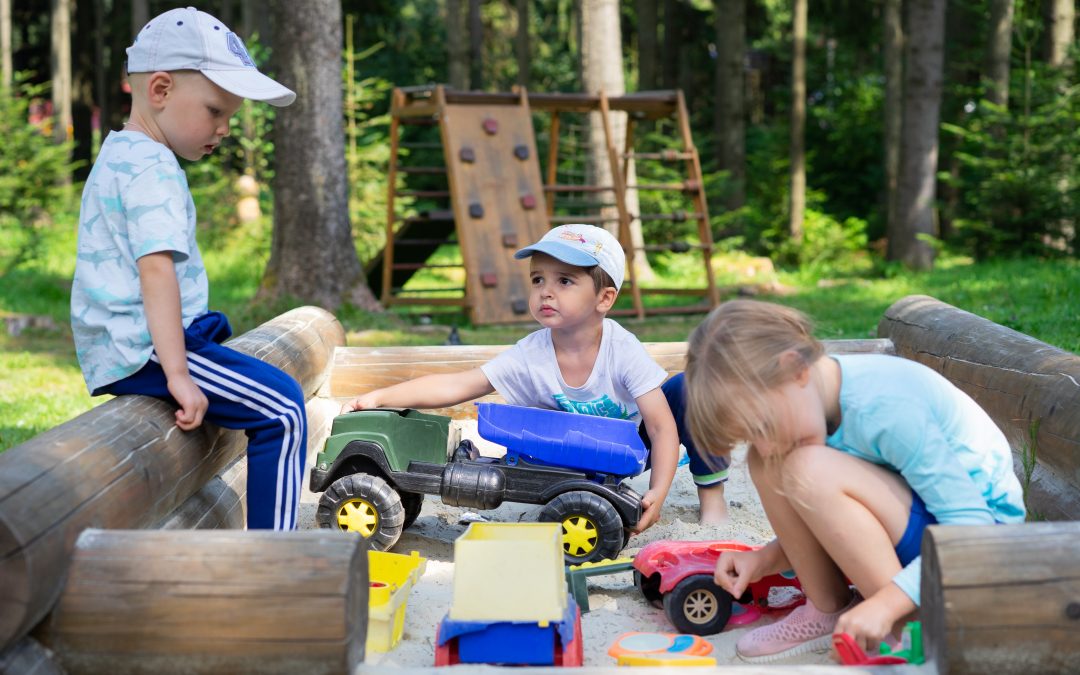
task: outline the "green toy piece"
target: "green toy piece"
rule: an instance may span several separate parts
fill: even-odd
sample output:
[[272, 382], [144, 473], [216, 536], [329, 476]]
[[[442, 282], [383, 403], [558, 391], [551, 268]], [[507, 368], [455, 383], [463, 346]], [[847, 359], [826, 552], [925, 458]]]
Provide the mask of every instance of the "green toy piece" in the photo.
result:
[[566, 577], [568, 589], [583, 614], [590, 611], [586, 578], [593, 576], [629, 571], [633, 571], [633, 557], [623, 557], [616, 559], [611, 559], [566, 566]]
[[907, 622], [902, 632], [900, 644], [894, 651], [883, 641], [879, 648], [879, 653], [886, 656], [890, 655], [906, 659], [908, 663], [918, 665], [924, 663], [924, 658], [920, 621]]

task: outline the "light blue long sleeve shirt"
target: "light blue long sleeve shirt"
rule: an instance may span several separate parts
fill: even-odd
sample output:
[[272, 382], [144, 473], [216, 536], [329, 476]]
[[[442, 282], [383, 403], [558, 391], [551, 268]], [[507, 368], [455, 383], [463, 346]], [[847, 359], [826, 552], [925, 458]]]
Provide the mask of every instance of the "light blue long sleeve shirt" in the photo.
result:
[[[840, 409], [841, 424], [826, 440], [826, 445], [899, 473], [941, 524], [983, 524], [1023, 522], [1025, 515], [1021, 487], [1013, 469], [1012, 452], [1003, 433], [975, 401], [938, 373], [917, 362], [889, 355], [832, 355], [841, 367]], [[920, 601], [921, 555], [904, 567], [892, 580], [918, 605]]]

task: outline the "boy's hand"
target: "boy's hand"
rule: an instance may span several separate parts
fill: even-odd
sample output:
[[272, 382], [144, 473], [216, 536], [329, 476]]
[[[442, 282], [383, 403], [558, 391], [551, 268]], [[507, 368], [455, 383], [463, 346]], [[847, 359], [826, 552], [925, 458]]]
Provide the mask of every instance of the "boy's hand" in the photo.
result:
[[176, 412], [176, 424], [181, 430], [190, 431], [200, 426], [208, 407], [208, 400], [206, 396], [189, 375], [184, 375], [167, 379], [167, 388], [180, 407]]
[[634, 533], [640, 533], [649, 528], [659, 520], [661, 512], [664, 496], [658, 496], [656, 490], [651, 489], [646, 492], [641, 501], [642, 507], [642, 514], [639, 520], [630, 530]]
[[377, 391], [373, 391], [357, 397], [343, 404], [339, 414], [343, 414], [354, 411], [376, 408], [379, 407], [376, 396]]

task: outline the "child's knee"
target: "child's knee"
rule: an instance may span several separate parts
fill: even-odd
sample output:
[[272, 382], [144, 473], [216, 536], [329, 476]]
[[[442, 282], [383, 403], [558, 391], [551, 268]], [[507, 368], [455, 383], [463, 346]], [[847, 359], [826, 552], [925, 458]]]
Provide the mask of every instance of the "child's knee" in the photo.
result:
[[835, 484], [835, 468], [830, 460], [836, 451], [823, 446], [803, 446], [792, 451], [783, 459], [783, 489], [792, 497], [807, 498], [828, 489], [829, 485]]

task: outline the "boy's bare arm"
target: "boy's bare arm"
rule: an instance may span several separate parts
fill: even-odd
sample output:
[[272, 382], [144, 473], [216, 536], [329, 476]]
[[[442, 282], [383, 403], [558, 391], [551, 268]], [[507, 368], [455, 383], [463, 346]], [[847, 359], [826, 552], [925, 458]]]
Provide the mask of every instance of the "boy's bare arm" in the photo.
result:
[[440, 408], [459, 404], [492, 393], [494, 389], [487, 377], [479, 367], [464, 372], [435, 374], [427, 375], [361, 395], [344, 404], [341, 410], [342, 413], [358, 410], [382, 407], [401, 408]]
[[166, 251], [145, 255], [137, 260], [144, 306], [149, 330], [157, 357], [167, 379], [168, 390], [180, 407], [176, 414], [176, 425], [183, 430], [190, 430], [200, 426], [208, 406], [208, 399], [191, 378], [188, 367], [183, 329], [180, 294], [171, 252]]
[[651, 468], [650, 487], [642, 499], [643, 511], [641, 518], [632, 530], [636, 532], [644, 531], [658, 520], [662, 505], [669, 491], [677, 468], [679, 440], [675, 421], [662, 390], [658, 387], [636, 399], [640, 411], [651, 442]]

